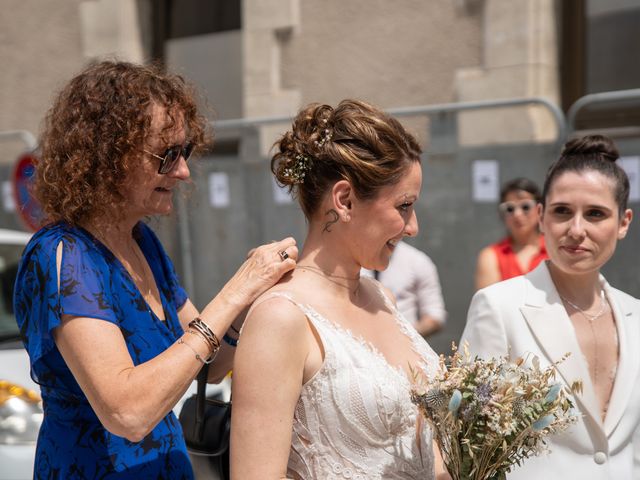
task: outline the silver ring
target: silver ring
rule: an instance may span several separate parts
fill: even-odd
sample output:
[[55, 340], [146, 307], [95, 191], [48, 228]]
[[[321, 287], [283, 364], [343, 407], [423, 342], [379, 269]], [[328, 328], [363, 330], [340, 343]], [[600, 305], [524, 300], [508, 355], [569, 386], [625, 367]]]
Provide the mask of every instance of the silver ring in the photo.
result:
[[280, 257], [282, 261], [284, 261], [289, 258], [289, 256], [285, 249], [281, 251], [279, 251], [278, 254]]

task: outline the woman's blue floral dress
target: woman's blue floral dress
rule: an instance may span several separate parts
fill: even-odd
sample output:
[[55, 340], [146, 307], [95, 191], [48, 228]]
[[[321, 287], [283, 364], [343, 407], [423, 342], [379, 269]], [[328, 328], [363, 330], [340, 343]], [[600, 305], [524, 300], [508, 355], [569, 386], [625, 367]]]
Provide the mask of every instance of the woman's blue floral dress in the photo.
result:
[[[135, 229], [135, 236], [153, 272], [161, 297], [166, 321], [159, 320], [148, 306], [125, 268], [106, 247], [85, 230], [61, 222], [44, 228], [35, 234], [25, 249], [17, 276], [14, 303], [17, 320], [30, 358], [32, 377], [40, 384], [45, 415], [38, 439], [35, 466], [35, 479], [193, 479], [193, 474], [179, 422], [171, 411], [141, 442], [133, 442], [108, 432], [101, 424], [54, 343], [52, 332], [60, 323], [62, 314], [95, 318], [115, 324], [120, 328], [135, 365], [151, 360], [170, 346], [183, 334], [176, 311], [188, 300], [185, 291], [179, 284], [172, 264], [150, 228], [140, 222]], [[56, 249], [61, 241], [63, 245], [59, 292], [57, 282]]]

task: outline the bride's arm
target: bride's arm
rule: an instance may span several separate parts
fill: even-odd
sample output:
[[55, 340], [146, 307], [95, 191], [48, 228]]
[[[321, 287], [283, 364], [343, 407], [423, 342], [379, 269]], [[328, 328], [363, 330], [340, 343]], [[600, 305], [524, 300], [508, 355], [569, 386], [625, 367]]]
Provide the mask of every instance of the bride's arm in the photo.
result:
[[294, 410], [300, 395], [305, 362], [308, 352], [307, 336], [308, 328], [306, 319], [299, 309], [283, 298], [273, 297], [257, 305], [250, 313], [245, 323], [235, 357], [233, 373], [233, 408], [231, 434], [231, 479], [250, 480], [254, 479], [269, 480], [286, 478], [287, 463], [290, 451]]

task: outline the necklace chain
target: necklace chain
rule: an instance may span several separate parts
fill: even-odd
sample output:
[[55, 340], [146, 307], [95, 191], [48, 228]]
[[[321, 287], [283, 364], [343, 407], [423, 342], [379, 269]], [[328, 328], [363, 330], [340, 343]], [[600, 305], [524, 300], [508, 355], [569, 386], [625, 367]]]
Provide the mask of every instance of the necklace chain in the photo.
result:
[[360, 285], [359, 281], [360, 277], [351, 277], [335, 275], [328, 274], [318, 267], [306, 265], [297, 265], [296, 269], [308, 270], [310, 272], [320, 276], [333, 283], [343, 288], [350, 289], [350, 286], [335, 280], [336, 279], [340, 279], [354, 281], [358, 281], [358, 284], [355, 289], [353, 293], [357, 295]]
[[602, 288], [600, 294], [601, 302], [601, 306], [599, 311], [594, 315], [588, 313], [577, 305], [561, 295], [560, 296], [561, 299], [577, 311], [579, 312], [592, 323], [599, 318], [604, 314], [607, 307], [607, 303], [605, 299], [604, 291]]
[[598, 336], [594, 325], [595, 321], [605, 313], [608, 304], [605, 299], [604, 290], [602, 288], [600, 294], [601, 302], [601, 306], [599, 311], [594, 315], [588, 314], [576, 304], [570, 301], [561, 295], [560, 298], [570, 306], [583, 315], [588, 320], [594, 344], [593, 379], [594, 385], [598, 385], [599, 355], [599, 345]]
[[319, 273], [326, 277], [336, 278], [348, 280], [359, 280], [360, 276], [354, 277], [335, 275], [329, 274], [322, 270], [321, 268], [313, 266], [307, 265], [297, 265], [296, 268], [300, 268], [305, 269]]

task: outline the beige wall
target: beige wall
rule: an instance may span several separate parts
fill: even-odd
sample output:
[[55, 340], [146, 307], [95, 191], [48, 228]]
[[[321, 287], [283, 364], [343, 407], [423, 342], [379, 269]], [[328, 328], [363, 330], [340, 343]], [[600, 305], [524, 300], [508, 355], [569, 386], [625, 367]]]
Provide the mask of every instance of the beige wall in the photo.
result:
[[[247, 117], [290, 115], [307, 103], [317, 101], [333, 104], [346, 97], [362, 98], [385, 108], [465, 101], [541, 96], [557, 102], [559, 94], [558, 79], [557, 0], [322, 0], [244, 0], [243, 7], [244, 112]], [[464, 146], [525, 141], [549, 141], [556, 135], [553, 117], [540, 107], [481, 111], [460, 115], [458, 142]], [[426, 143], [427, 120], [402, 120]], [[262, 136], [272, 139], [284, 126], [263, 128]], [[263, 150], [269, 144], [262, 138]]]
[[[42, 120], [56, 92], [91, 59], [104, 56], [110, 56], [137, 61], [143, 60], [143, 53], [136, 0], [3, 0], [0, 18], [0, 63], [2, 70], [0, 77], [0, 131], [22, 129], [37, 134]], [[7, 141], [3, 139], [0, 143], [0, 164], [11, 164], [24, 149], [24, 144], [17, 141]]]
[[[2, 73], [0, 77], [0, 130], [25, 129], [35, 134], [48, 107], [53, 94], [70, 75], [83, 65], [78, 7], [79, 0], [3, 0], [2, 5], [3, 12], [0, 18], [0, 59], [2, 66]], [[0, 163], [11, 163], [24, 146], [16, 142], [1, 142]]]
[[332, 0], [318, 2], [302, 0], [299, 33], [283, 43], [282, 56], [282, 81], [285, 86], [300, 90], [303, 103], [318, 101], [334, 103], [345, 97], [363, 98], [384, 107], [412, 106], [456, 101], [455, 74], [458, 68], [479, 65], [481, 60], [481, 16], [460, 7], [460, 3], [449, 0], [362, 0], [354, 1]]
[[204, 113], [212, 118], [221, 119], [235, 119], [243, 116], [242, 105], [242, 55], [241, 51], [242, 41], [241, 31], [235, 30], [197, 36], [180, 38], [169, 40], [165, 45], [166, 56], [165, 61], [169, 69], [183, 75], [196, 85], [204, 101]]
[[[385, 108], [452, 102], [456, 100], [455, 79], [458, 68], [480, 65], [481, 59], [481, 11], [462, 2], [447, 0], [325, 0], [321, 1], [285, 0], [275, 5], [276, 0], [246, 0], [243, 4], [244, 13], [245, 116], [291, 115], [307, 103], [317, 101], [333, 104], [344, 98], [353, 97], [363, 99]], [[427, 142], [427, 119], [402, 119], [423, 142]], [[263, 128], [263, 151], [284, 127]]]
[[[556, 0], [287, 0], [244, 0], [241, 46], [240, 112], [246, 117], [292, 115], [309, 101], [335, 103], [344, 97], [358, 97], [387, 108], [484, 99], [540, 95], [558, 99], [557, 75]], [[4, 0], [0, 26], [0, 60], [4, 68], [0, 80], [0, 130], [24, 128], [35, 133], [55, 91], [91, 58], [114, 55], [136, 61], [146, 59], [139, 28], [150, 18], [140, 18], [138, 6], [148, 13], [149, 0]], [[501, 115], [476, 113], [463, 117], [459, 125], [462, 144], [478, 144], [520, 137], [528, 140], [552, 137], [549, 118], [534, 109], [522, 109]], [[426, 142], [426, 118], [419, 121], [404, 120]], [[283, 126], [267, 129], [264, 144], [269, 145]], [[4, 152], [0, 162], [12, 161], [10, 145], [3, 141]]]
[[[559, 72], [557, 26], [558, 4], [556, 0], [483, 0], [483, 61], [481, 67], [461, 69], [457, 76], [458, 100], [465, 101], [527, 97], [544, 97], [558, 104], [559, 100]], [[529, 141], [551, 141], [556, 138], [557, 130], [551, 114], [543, 107], [523, 107], [465, 113], [459, 117], [459, 142], [465, 145], [475, 145]]]

